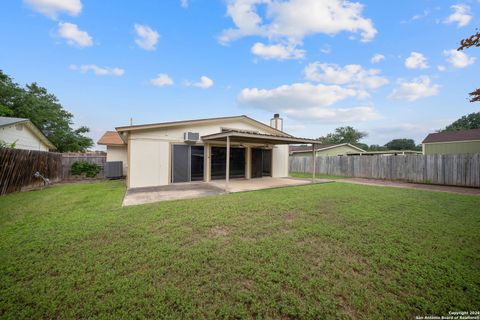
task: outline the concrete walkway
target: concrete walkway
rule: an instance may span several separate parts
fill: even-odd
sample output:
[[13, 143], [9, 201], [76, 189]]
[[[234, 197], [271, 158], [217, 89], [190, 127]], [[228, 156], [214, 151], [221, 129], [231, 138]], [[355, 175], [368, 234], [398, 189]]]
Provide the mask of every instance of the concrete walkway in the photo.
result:
[[[164, 186], [155, 187], [137, 188], [127, 190], [122, 205], [127, 206], [158, 202], [172, 200], [190, 199], [221, 194], [225, 193], [225, 180], [215, 180], [209, 183], [203, 182], [177, 183]], [[233, 179], [229, 181], [228, 191], [232, 193], [293, 186], [307, 185], [313, 182], [308, 179], [286, 178], [278, 178], [264, 177], [266, 178], [249, 179]], [[316, 179], [315, 183], [333, 182], [332, 180], [320, 179]]]
[[334, 181], [340, 182], [357, 184], [366, 185], [388, 187], [392, 187], [412, 189], [416, 189], [434, 191], [451, 193], [469, 195], [475, 195], [480, 196], [480, 188], [471, 188], [465, 187], [447, 186], [441, 185], [421, 184], [413, 183], [394, 181], [381, 180], [358, 178], [346, 178], [344, 179], [337, 179]]

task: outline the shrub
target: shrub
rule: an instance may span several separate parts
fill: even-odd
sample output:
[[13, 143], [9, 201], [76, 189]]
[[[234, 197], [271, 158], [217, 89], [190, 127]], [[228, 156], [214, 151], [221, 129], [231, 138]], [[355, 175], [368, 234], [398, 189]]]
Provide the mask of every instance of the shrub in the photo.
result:
[[71, 173], [74, 175], [82, 175], [84, 172], [86, 177], [90, 177], [92, 178], [94, 177], [100, 172], [101, 168], [100, 166], [94, 163], [90, 163], [86, 161], [81, 160], [73, 163], [71, 167]]

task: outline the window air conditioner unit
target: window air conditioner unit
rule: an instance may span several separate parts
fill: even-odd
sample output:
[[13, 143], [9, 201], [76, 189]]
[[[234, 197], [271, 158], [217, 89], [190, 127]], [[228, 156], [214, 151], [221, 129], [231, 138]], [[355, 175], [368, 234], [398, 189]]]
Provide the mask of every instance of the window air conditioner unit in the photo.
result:
[[199, 140], [199, 133], [193, 132], [184, 132], [184, 141], [189, 142], [195, 142]]

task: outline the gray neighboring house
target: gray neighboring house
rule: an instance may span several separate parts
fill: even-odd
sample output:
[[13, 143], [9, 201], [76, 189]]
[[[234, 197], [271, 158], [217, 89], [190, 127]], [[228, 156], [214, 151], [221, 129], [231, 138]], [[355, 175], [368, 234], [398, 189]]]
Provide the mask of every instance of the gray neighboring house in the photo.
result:
[[43, 151], [55, 150], [57, 148], [48, 139], [30, 120], [25, 118], [5, 117], [0, 117], [0, 140], [8, 144], [13, 144], [16, 149]]
[[[340, 144], [321, 144], [315, 145], [316, 156], [331, 156], [346, 155], [349, 153], [360, 153], [366, 151], [349, 143], [342, 143]], [[290, 146], [289, 150], [290, 156], [305, 157], [305, 156], [310, 157], [312, 156], [312, 146], [307, 146], [302, 145], [298, 146]]]

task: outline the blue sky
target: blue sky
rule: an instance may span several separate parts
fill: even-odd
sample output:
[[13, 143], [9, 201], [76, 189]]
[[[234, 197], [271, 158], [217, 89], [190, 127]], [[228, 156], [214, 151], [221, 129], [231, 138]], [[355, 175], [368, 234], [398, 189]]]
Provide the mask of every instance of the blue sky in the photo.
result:
[[463, 115], [479, 111], [479, 106], [468, 102], [467, 93], [479, 86], [480, 49], [475, 48], [459, 53], [454, 50], [461, 39], [472, 34], [480, 25], [480, 0], [450, 1], [417, 0], [407, 1], [277, 0], [170, 0], [161, 1], [26, 0], [0, 2], [0, 68], [21, 84], [37, 82], [56, 95], [65, 108], [74, 114], [76, 124], [90, 126], [92, 138], [97, 139], [103, 132], [129, 123], [131, 117], [136, 124], [244, 114], [267, 123], [273, 113], [281, 113], [286, 131], [296, 136], [317, 137], [328, 133], [338, 126], [350, 125], [368, 132], [367, 143], [383, 144], [394, 138], [414, 138], [418, 144], [427, 133], [443, 127]]

